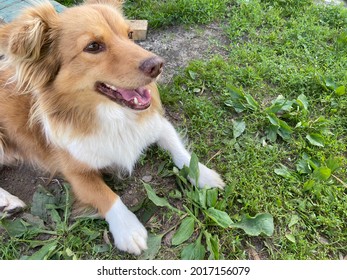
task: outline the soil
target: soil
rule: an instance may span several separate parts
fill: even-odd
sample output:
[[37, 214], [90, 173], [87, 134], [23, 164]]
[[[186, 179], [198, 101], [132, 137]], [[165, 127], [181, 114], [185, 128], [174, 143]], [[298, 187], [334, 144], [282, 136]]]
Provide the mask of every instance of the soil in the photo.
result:
[[[224, 49], [220, 46], [227, 45], [228, 42], [220, 26], [216, 24], [212, 24], [199, 28], [174, 27], [162, 30], [149, 30], [147, 36], [147, 40], [138, 43], [143, 47], [164, 58], [166, 62], [164, 71], [157, 83], [165, 84], [170, 83], [174, 75], [178, 74], [187, 65], [190, 60], [203, 58], [208, 59], [212, 54], [217, 54], [227, 55]], [[22, 165], [17, 167], [6, 167], [0, 168], [0, 187], [23, 200], [29, 207], [31, 203], [33, 195], [40, 184], [54, 186], [54, 180], [50, 184], [48, 176], [41, 171], [33, 169], [31, 166]], [[157, 168], [146, 164], [143, 166], [139, 166], [132, 175], [136, 178], [124, 180], [120, 185], [129, 184], [126, 188], [116, 189], [122, 196], [122, 200], [130, 207], [134, 207], [139, 201], [143, 200], [144, 194], [142, 184], [138, 179], [145, 179], [151, 181], [152, 184], [163, 184], [157, 176]], [[169, 108], [165, 108], [168, 113], [168, 118], [170, 118]], [[167, 181], [167, 185], [172, 183]]]

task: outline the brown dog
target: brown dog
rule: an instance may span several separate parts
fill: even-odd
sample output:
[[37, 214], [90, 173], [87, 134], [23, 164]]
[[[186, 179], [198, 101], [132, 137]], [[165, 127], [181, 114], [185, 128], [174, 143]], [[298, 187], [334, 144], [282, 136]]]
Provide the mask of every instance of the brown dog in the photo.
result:
[[[165, 118], [157, 89], [154, 82], [162, 70], [164, 60], [141, 48], [128, 38], [130, 30], [121, 12], [121, 1], [101, 0], [94, 0], [57, 14], [52, 5], [47, 2], [24, 11], [22, 15], [11, 23], [1, 26], [0, 31], [0, 52], [3, 57], [0, 61], [0, 164], [7, 165], [19, 162], [29, 162], [49, 172], [62, 174], [71, 185], [76, 196], [79, 200], [96, 208], [109, 224], [116, 246], [121, 250], [139, 255], [146, 248], [147, 232], [133, 213], [128, 210], [121, 200], [103, 181], [100, 171], [106, 168], [112, 167], [131, 172], [136, 161], [146, 147], [155, 143], [170, 152], [176, 165], [180, 168], [189, 164], [190, 156], [172, 125]], [[223, 187], [224, 183], [216, 172], [200, 164], [199, 186]], [[0, 206], [9, 209], [22, 205], [20, 200], [0, 188]]]

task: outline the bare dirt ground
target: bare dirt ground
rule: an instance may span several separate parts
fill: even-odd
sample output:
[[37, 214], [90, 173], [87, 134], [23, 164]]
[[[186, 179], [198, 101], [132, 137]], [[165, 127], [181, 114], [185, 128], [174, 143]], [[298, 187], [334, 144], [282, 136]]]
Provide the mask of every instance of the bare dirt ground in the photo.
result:
[[[196, 28], [174, 27], [162, 30], [149, 30], [147, 40], [139, 42], [141, 46], [164, 58], [166, 62], [164, 72], [157, 83], [168, 84], [172, 80], [173, 76], [179, 73], [191, 60], [196, 59], [208, 58], [215, 54], [227, 55], [226, 51], [221, 47], [229, 44], [220, 26], [216, 24], [209, 24], [211, 25]], [[32, 201], [32, 197], [36, 190], [38, 185], [45, 185], [49, 183], [48, 175], [30, 166], [23, 165], [16, 167], [9, 167], [5, 166], [0, 169], [0, 186], [6, 190], [22, 199], [29, 207]], [[125, 189], [121, 188], [120, 192], [125, 203], [130, 207], [135, 206], [144, 195], [144, 191], [139, 181], [135, 180], [126, 180], [127, 185]], [[137, 168], [133, 176], [139, 179], [144, 179], [150, 181], [155, 184], [159, 182], [153, 167], [146, 164]], [[48, 185], [52, 187], [58, 186], [57, 182], [54, 180]], [[171, 109], [166, 108], [167, 112]]]

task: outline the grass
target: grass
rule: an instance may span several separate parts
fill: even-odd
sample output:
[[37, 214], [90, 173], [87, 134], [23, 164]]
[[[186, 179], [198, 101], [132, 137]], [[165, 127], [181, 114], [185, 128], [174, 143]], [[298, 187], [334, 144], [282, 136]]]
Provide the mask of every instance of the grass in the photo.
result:
[[131, 18], [147, 18], [151, 27], [157, 28], [167, 26], [171, 26], [179, 24], [193, 24], [191, 23], [205, 24], [217, 19], [225, 16], [225, 12], [228, 6], [229, 1], [223, 0], [184, 0], [162, 1], [142, 1], [130, 0], [125, 3], [125, 7], [126, 15]]
[[[124, 2], [124, 11], [128, 18], [141, 18], [149, 20], [149, 25], [153, 28], [166, 27], [181, 24], [205, 24], [225, 16], [225, 11], [227, 10], [229, 1], [225, 0], [183, 0], [161, 1], [147, 1], [129, 0]], [[83, 2], [82, 0], [65, 0], [61, 1], [57, 1], [64, 5], [69, 6]]]
[[[125, 9], [129, 17], [148, 18], [153, 27], [162, 28], [178, 24], [201, 25], [218, 19], [230, 44], [223, 47], [227, 52], [207, 60], [193, 60], [186, 69], [169, 84], [160, 86], [163, 102], [168, 112], [181, 114], [179, 129], [187, 132], [193, 149], [203, 163], [210, 159], [209, 165], [222, 173], [227, 185], [225, 192], [219, 192], [217, 201], [210, 205], [200, 197], [215, 196], [192, 189], [185, 182], [184, 175], [174, 171], [171, 161], [165, 153], [151, 149], [140, 163], [140, 167], [153, 165], [153, 172], [158, 174], [158, 179], [153, 179], [146, 188], [149, 198], [144, 201], [137, 213], [152, 234], [151, 240], [156, 248], [148, 258], [175, 259], [182, 257], [240, 259], [256, 258], [271, 259], [339, 259], [347, 257], [347, 162], [346, 158], [347, 96], [345, 87], [347, 83], [347, 10], [341, 7], [316, 5], [307, 0], [283, 1], [279, 0], [191, 1], [170, 1], [170, 4], [154, 1], [127, 1]], [[0, 259], [15, 259], [41, 252], [41, 257], [64, 259], [117, 259], [134, 257], [118, 253], [109, 243], [104, 231], [106, 223], [100, 220], [64, 220], [69, 210], [55, 201], [60, 220], [50, 221], [52, 214], [41, 218], [45, 223], [41, 233], [32, 232], [32, 221], [22, 221], [27, 228], [17, 224], [14, 231], [0, 236]], [[241, 223], [262, 213], [268, 213], [273, 217], [274, 229], [273, 234], [251, 234], [229, 223], [223, 227], [228, 219], [221, 212], [226, 213], [233, 223]], [[142, 188], [142, 182], [129, 178], [121, 184], [135, 184]], [[167, 196], [163, 207], [158, 207], [157, 193], [162, 199]], [[190, 229], [189, 233], [180, 231], [181, 222]], [[207, 209], [212, 207], [218, 210], [218, 218]], [[175, 236], [175, 245], [171, 245], [170, 234]], [[187, 256], [187, 250], [198, 253]], [[173, 186], [176, 181], [179, 189], [165, 186]], [[53, 209], [46, 209], [47, 214]]]

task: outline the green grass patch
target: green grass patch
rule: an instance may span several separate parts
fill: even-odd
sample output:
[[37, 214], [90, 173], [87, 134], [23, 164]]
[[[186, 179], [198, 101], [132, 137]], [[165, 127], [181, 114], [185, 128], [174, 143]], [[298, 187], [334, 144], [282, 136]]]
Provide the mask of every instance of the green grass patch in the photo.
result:
[[190, 24], [194, 23], [201, 24], [205, 24], [225, 17], [225, 11], [227, 10], [229, 1], [223, 0], [184, 0], [162, 1], [154, 1], [148, 0], [144, 1], [130, 0], [125, 2], [124, 9], [126, 14], [129, 18], [144, 19], [148, 19], [151, 28], [156, 28], [181, 24]]
[[82, 0], [58, 0], [56, 1], [63, 5], [69, 7], [67, 6], [71, 6], [82, 3], [84, 1]]
[[[134, 0], [126, 0], [123, 5], [124, 11], [127, 17], [133, 19], [147, 19], [151, 28], [155, 28], [171, 26], [182, 24], [205, 24], [217, 20], [222, 19], [226, 16], [225, 11], [227, 11], [230, 1], [224, 0], [179, 0], [165, 1], [155, 0], [157, 1], [149, 0], [142, 1]], [[84, 1], [79, 0], [60, 0], [59, 2], [64, 5], [70, 6]]]
[[[271, 238], [263, 237], [260, 253], [274, 259], [336, 259], [346, 255], [347, 236], [344, 221], [346, 217], [346, 117], [347, 49], [345, 43], [347, 11], [340, 7], [315, 6], [309, 1], [260, 1], [236, 1], [235, 6], [229, 11], [230, 19], [225, 25], [225, 31], [231, 40], [228, 57], [217, 56], [208, 61], [192, 61], [184, 74], [176, 78], [174, 84], [163, 89], [163, 99], [170, 109], [185, 113], [184, 123], [197, 154], [212, 158], [217, 170], [223, 170], [228, 183], [233, 186], [233, 196], [229, 197], [227, 212], [236, 220], [243, 215], [269, 211], [275, 218], [275, 235]], [[248, 247], [259, 247], [259, 239], [253, 239], [234, 231], [221, 236], [228, 252], [227, 258], [243, 258]], [[235, 240], [239, 242], [236, 247]]]

